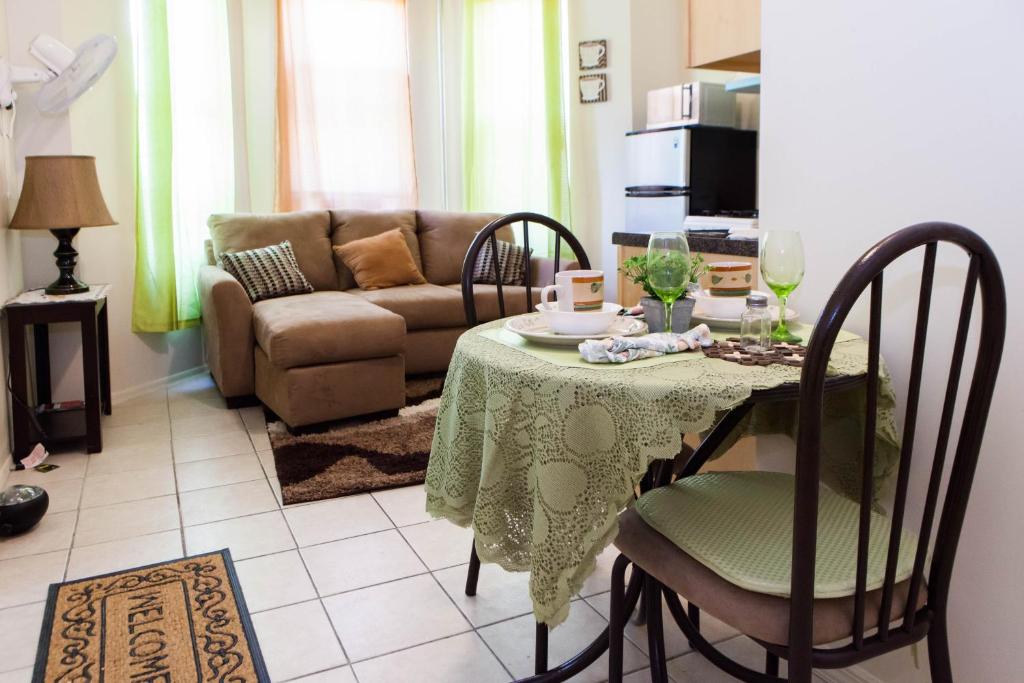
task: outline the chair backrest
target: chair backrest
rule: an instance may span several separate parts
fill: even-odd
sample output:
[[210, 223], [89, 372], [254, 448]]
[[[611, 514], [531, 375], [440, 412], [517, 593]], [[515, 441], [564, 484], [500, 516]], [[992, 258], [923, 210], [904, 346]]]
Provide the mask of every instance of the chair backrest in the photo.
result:
[[539, 214], [527, 212], [519, 212], [506, 215], [493, 221], [484, 227], [475, 237], [468, 250], [463, 264], [461, 285], [467, 323], [470, 327], [478, 324], [473, 277], [474, 269], [481, 251], [488, 242], [491, 246], [492, 263], [496, 287], [500, 317], [506, 317], [505, 295], [497, 256], [498, 248], [496, 234], [501, 228], [521, 222], [523, 226], [523, 247], [527, 256], [524, 260], [524, 276], [526, 305], [524, 310], [528, 312], [532, 310], [533, 275], [530, 254], [530, 223], [542, 225], [555, 233], [553, 274], [560, 270], [561, 260], [562, 239], [570, 248], [580, 269], [590, 269], [589, 260], [580, 242], [565, 226], [550, 218]]
[[[862, 293], [870, 287], [870, 301], [865, 424], [852, 651], [861, 651], [873, 645], [892, 650], [893, 640], [912, 640], [920, 590], [927, 590], [926, 610], [944, 617], [951, 572], [1002, 353], [1006, 323], [1005, 291], [1000, 267], [990, 247], [980, 236], [964, 227], [948, 223], [930, 222], [907, 227], [875, 244], [847, 272], [828, 301], [810, 338], [801, 377], [796, 469], [789, 657], [792, 665], [810, 665], [823, 393], [829, 358], [842, 324]], [[883, 270], [897, 258], [922, 246], [924, 254], [905, 417], [888, 543], [878, 631], [866, 640], [864, 625], [869, 522], [871, 513], [882, 306]], [[937, 248], [939, 242], [957, 245], [967, 253], [969, 260], [932, 463], [929, 473], [916, 553], [902, 623], [892, 631], [885, 616], [891, 611], [915, 436]], [[935, 536], [935, 551], [925, 589], [925, 564], [937, 509], [976, 291], [980, 282], [981, 322], [976, 361]]]

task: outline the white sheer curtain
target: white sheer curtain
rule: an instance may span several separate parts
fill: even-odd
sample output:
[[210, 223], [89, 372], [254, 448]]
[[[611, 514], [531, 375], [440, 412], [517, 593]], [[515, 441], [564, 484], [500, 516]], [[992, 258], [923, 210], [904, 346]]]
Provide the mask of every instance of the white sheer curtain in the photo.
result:
[[167, 10], [172, 146], [171, 161], [175, 267], [180, 315], [184, 318], [198, 318], [198, 270], [206, 261], [204, 242], [210, 237], [206, 221], [212, 213], [228, 213], [235, 210], [235, 159], [232, 98], [232, 75], [228, 45], [229, 37], [227, 4], [224, 0], [169, 0]]
[[[562, 0], [462, 0], [463, 27], [462, 38], [462, 174], [463, 204], [467, 210], [507, 213], [526, 210], [548, 215], [571, 228], [569, 193], [563, 70]], [[535, 254], [544, 255], [551, 233], [542, 227], [533, 226], [530, 237]]]
[[277, 209], [281, 211], [316, 208], [355, 208], [376, 209], [416, 207], [417, 201], [410, 104], [405, 0], [278, 0], [278, 158]]

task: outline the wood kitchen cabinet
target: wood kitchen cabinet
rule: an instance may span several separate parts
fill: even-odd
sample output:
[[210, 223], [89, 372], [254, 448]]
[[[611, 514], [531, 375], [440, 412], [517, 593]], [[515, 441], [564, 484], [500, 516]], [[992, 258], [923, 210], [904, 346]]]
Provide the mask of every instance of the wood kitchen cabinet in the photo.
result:
[[760, 73], [760, 0], [688, 0], [688, 10], [685, 14], [689, 48], [688, 67]]

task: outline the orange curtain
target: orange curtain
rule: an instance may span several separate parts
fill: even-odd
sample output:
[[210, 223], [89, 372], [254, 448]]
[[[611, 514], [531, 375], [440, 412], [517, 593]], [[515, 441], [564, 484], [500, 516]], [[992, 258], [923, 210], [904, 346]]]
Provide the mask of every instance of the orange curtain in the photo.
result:
[[390, 209], [416, 207], [417, 197], [411, 118], [405, 0], [277, 0], [278, 20], [277, 101], [278, 172], [275, 204], [278, 211], [326, 208]]

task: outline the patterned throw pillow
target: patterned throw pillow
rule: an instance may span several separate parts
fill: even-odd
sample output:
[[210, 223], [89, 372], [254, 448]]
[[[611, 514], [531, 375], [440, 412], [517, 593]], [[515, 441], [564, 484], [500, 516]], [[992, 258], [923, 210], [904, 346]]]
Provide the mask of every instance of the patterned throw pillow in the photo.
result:
[[[520, 286], [525, 284], [525, 266], [526, 254], [524, 248], [509, 242], [497, 240], [498, 270], [503, 285], [513, 285]], [[487, 242], [478, 254], [473, 273], [473, 282], [479, 284], [496, 284], [494, 272], [492, 242]]]
[[239, 252], [225, 252], [220, 255], [222, 267], [241, 283], [253, 303], [267, 299], [313, 292], [313, 288], [298, 267], [290, 242], [286, 240], [280, 244]]

